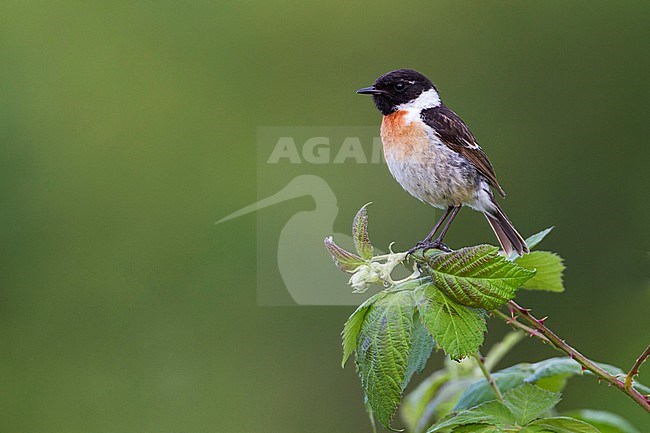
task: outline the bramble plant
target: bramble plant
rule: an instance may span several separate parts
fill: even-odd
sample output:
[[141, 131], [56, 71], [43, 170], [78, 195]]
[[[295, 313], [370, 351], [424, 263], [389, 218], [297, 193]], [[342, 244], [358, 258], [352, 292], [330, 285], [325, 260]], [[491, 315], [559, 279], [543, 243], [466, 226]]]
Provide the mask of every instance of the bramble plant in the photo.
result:
[[[553, 252], [535, 250], [524, 256], [507, 256], [492, 245], [477, 245], [449, 252], [433, 249], [376, 256], [368, 234], [367, 204], [354, 217], [352, 231], [356, 252], [347, 251], [335, 244], [331, 237], [325, 238], [325, 244], [338, 268], [351, 274], [350, 284], [355, 292], [364, 292], [372, 284], [382, 284], [385, 288], [360, 305], [348, 319], [343, 330], [343, 366], [353, 353], [365, 396], [365, 405], [375, 432], [375, 421], [392, 430], [391, 422], [412, 375], [422, 372], [434, 348], [441, 349], [448, 357], [445, 368], [432, 374], [405, 398], [401, 410], [401, 417], [409, 432], [474, 433], [503, 432], [541, 433], [641, 433], [636, 428], [618, 415], [603, 411], [583, 410], [560, 413], [555, 409], [567, 380], [575, 375], [591, 375], [617, 388], [650, 413], [650, 390], [635, 380], [640, 366], [650, 354], [650, 345], [639, 357], [627, 373], [616, 367], [590, 360], [570, 346], [545, 325], [546, 318], [537, 318], [513, 301], [519, 288], [560, 292], [564, 290], [562, 278], [564, 267], [562, 258]], [[566, 355], [530, 364], [522, 363], [494, 372], [493, 368], [525, 334], [552, 346]], [[483, 356], [480, 352], [489, 316], [502, 319], [515, 329]], [[549, 228], [525, 240], [532, 251], [552, 229]], [[393, 281], [392, 274], [398, 265], [414, 272], [403, 280]]]

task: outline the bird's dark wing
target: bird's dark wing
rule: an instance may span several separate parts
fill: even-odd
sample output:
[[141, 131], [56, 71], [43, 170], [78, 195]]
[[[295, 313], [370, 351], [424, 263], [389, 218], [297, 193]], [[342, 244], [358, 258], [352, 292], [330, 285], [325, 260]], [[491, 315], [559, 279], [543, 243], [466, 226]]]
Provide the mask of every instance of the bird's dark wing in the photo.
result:
[[465, 123], [451, 110], [443, 104], [439, 106], [423, 110], [421, 114], [422, 121], [435, 130], [442, 142], [454, 151], [459, 153], [475, 166], [478, 171], [485, 177], [490, 185], [496, 189], [502, 197], [505, 197], [505, 193], [499, 184], [493, 168], [486, 155], [481, 149], [472, 133]]

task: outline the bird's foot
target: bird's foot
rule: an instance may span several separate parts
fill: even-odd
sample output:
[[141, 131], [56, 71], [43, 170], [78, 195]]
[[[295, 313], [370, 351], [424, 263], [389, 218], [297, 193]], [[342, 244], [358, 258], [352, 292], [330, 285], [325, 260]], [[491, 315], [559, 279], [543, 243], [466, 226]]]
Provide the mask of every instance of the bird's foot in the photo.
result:
[[411, 248], [407, 253], [408, 256], [419, 250], [423, 250], [423, 252], [430, 249], [437, 249], [446, 252], [452, 252], [452, 249], [445, 244], [438, 240], [431, 241], [426, 240], [418, 242], [413, 248]]

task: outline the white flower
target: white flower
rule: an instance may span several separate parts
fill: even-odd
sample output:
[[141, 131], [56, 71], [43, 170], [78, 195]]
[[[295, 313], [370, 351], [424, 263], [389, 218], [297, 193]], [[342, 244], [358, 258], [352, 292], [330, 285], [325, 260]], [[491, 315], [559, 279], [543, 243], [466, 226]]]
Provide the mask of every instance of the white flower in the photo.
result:
[[[394, 269], [405, 260], [407, 253], [391, 253], [386, 255], [373, 257], [367, 264], [362, 265], [355, 269], [353, 274], [348, 283], [353, 287], [353, 293], [364, 293], [368, 288], [370, 284], [381, 284], [385, 286], [393, 285], [399, 283], [418, 277], [419, 273], [416, 269], [413, 274], [405, 279], [398, 281], [394, 281], [391, 275]], [[374, 260], [385, 260], [384, 264]]]
[[350, 279], [349, 283], [353, 288], [353, 293], [364, 293], [368, 288], [371, 283], [382, 283], [378, 273], [372, 268], [373, 262], [368, 265], [363, 265], [358, 267]]

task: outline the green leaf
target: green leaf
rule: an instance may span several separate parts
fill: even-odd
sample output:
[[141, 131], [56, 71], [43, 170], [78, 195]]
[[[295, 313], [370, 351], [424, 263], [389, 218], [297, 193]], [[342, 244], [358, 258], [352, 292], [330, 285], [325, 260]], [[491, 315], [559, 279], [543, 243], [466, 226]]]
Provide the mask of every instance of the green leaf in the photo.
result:
[[470, 425], [459, 426], [453, 429], [453, 433], [509, 433], [513, 430], [506, 430], [499, 426], [492, 425], [486, 424], [472, 424]]
[[[445, 369], [440, 372], [449, 375], [448, 379], [426, 394], [422, 394], [421, 401], [414, 396], [414, 404], [420, 405], [421, 410], [418, 414], [418, 418], [413, 421], [418, 423], [414, 428], [411, 426], [408, 431], [414, 433], [420, 433], [425, 431], [434, 423], [450, 414], [460, 395], [474, 379], [469, 377], [454, 377], [454, 373], [450, 373], [448, 369]], [[410, 393], [406, 398], [407, 402], [411, 397]]]
[[344, 326], [344, 329], [342, 333], [343, 356], [341, 365], [344, 367], [347, 360], [356, 348], [357, 338], [366, 315], [367, 311], [371, 306], [360, 307], [349, 317]]
[[563, 282], [563, 272], [565, 268], [561, 257], [555, 253], [544, 251], [535, 251], [513, 260], [517, 265], [530, 270], [536, 270], [536, 274], [529, 280], [524, 283], [521, 287], [526, 289], [535, 290], [542, 290], [556, 292], [560, 292], [564, 291]]
[[347, 272], [353, 272], [358, 266], [368, 263], [360, 257], [340, 247], [334, 243], [333, 238], [330, 236], [324, 239], [325, 245], [329, 252], [336, 266], [341, 270]]
[[401, 407], [401, 416], [405, 423], [409, 432], [421, 431], [418, 427], [419, 422], [422, 417], [426, 407], [436, 394], [441, 387], [449, 381], [451, 377], [448, 371], [443, 369], [435, 372], [423, 381], [411, 392], [406, 396]]
[[[554, 227], [550, 227], [537, 233], [533, 235], [526, 239], [526, 243], [531, 251], [551, 232]], [[516, 252], [512, 252], [507, 258], [508, 260], [513, 261], [520, 256]]]
[[[524, 383], [532, 383], [543, 389], [555, 392], [561, 391], [570, 377], [577, 375], [592, 374], [588, 371], [583, 371], [580, 365], [576, 361], [566, 357], [555, 357], [532, 364], [523, 363], [492, 373], [493, 377], [502, 392], [506, 391]], [[494, 399], [494, 395], [487, 381], [483, 378], [471, 384], [459, 398], [454, 410], [461, 410]], [[601, 363], [595, 363], [611, 374], [616, 375], [624, 374], [622, 370], [614, 366]], [[642, 392], [644, 385], [635, 382], [635, 387]]]
[[455, 427], [467, 425], [484, 424], [489, 424], [494, 426], [507, 425], [513, 425], [515, 422], [513, 415], [507, 406], [498, 401], [491, 401], [474, 407], [470, 409], [451, 414], [430, 428], [427, 433], [432, 433], [451, 428], [455, 431]]
[[373, 247], [370, 241], [367, 228], [368, 224], [367, 207], [372, 203], [367, 203], [358, 211], [354, 218], [352, 228], [352, 233], [355, 247], [357, 252], [361, 258], [370, 260], [373, 256]]
[[357, 339], [366, 315], [371, 305], [376, 301], [384, 297], [387, 293], [386, 291], [382, 291], [369, 298], [356, 309], [348, 319], [345, 324], [342, 333], [343, 357], [341, 366], [343, 367], [354, 350], [356, 350], [357, 344]]
[[552, 226], [533, 235], [526, 239], [526, 243], [531, 251], [534, 248], [552, 231], [554, 227]]
[[356, 360], [362, 384], [369, 403], [376, 418], [382, 425], [388, 427], [402, 395], [402, 386], [405, 380], [408, 362], [411, 350], [414, 308], [412, 292], [407, 290], [388, 293], [382, 298], [375, 301], [368, 309], [357, 339]]
[[[494, 432], [505, 431], [518, 431], [517, 426], [527, 426], [521, 431], [542, 432], [546, 425], [538, 421], [548, 421], [549, 428], [560, 428], [563, 424], [570, 425], [575, 425], [581, 428], [588, 424], [579, 422], [571, 424], [568, 418], [557, 417], [531, 422], [554, 407], [560, 401], [560, 394], [547, 391], [530, 384], [524, 384], [504, 393], [505, 404], [495, 400], [480, 404], [469, 409], [452, 414], [433, 426], [428, 433], [433, 433], [439, 431], [465, 432], [480, 431]], [[490, 425], [494, 429], [476, 429], [470, 426], [485, 424]], [[459, 426], [469, 426], [460, 430]], [[585, 429], [585, 433], [593, 433]]]
[[[481, 378], [466, 388], [460, 397], [453, 410], [455, 411], [467, 409], [482, 403], [493, 400], [496, 398], [492, 389], [485, 378]], [[524, 383], [524, 381], [533, 371], [532, 366], [525, 364], [519, 364], [492, 374], [494, 380], [502, 393], [512, 389]]]
[[413, 374], [422, 372], [431, 353], [435, 345], [434, 341], [427, 329], [419, 318], [419, 314], [416, 312], [413, 320], [414, 322], [414, 326], [412, 336], [412, 346], [407, 366], [406, 376], [403, 384], [402, 389], [406, 388]]
[[420, 263], [421, 268], [424, 273], [431, 276], [433, 284], [455, 302], [462, 305], [489, 310], [497, 308], [509, 300], [514, 298], [517, 290], [520, 286], [535, 275], [534, 271], [525, 269], [507, 260], [502, 256], [498, 254], [498, 248], [490, 245], [479, 245], [450, 252], [445, 252], [435, 249], [428, 250], [422, 254], [421, 250], [414, 253], [413, 258]]
[[[503, 393], [524, 383], [532, 383], [541, 388], [556, 392], [562, 390], [567, 379], [572, 376], [582, 374], [582, 369], [577, 362], [567, 357], [555, 357], [532, 364], [523, 363], [492, 373], [494, 379]], [[469, 386], [461, 396], [453, 410], [465, 409], [495, 398], [491, 388], [486, 380], [482, 378]]]
[[560, 400], [561, 394], [548, 391], [531, 384], [524, 384], [504, 393], [505, 404], [513, 414], [518, 425], [524, 425], [535, 419], [555, 406]]
[[433, 402], [427, 407], [427, 412], [431, 407], [432, 413], [438, 420], [448, 415], [454, 411], [454, 407], [461, 394], [472, 381], [472, 379], [466, 378], [460, 378], [449, 382], [443, 386]]
[[566, 385], [566, 381], [571, 377], [575, 375], [582, 375], [583, 373], [580, 365], [575, 361], [567, 357], [557, 357], [541, 361], [533, 364], [534, 373], [525, 379], [526, 382], [533, 383], [542, 388], [555, 392], [562, 391]]
[[640, 433], [640, 431], [625, 419], [618, 415], [610, 412], [605, 411], [589, 410], [583, 410], [571, 411], [563, 414], [563, 416], [571, 417], [589, 423], [598, 429], [602, 433]]
[[582, 370], [580, 364], [568, 357], [554, 357], [532, 364], [532, 366], [534, 373], [527, 378], [526, 379], [527, 382], [536, 382], [541, 379], [559, 375], [571, 375], [582, 374]]
[[471, 308], [455, 303], [443, 293], [430, 284], [423, 287], [424, 299], [417, 304], [421, 319], [435, 340], [437, 345], [443, 349], [452, 359], [460, 359], [475, 354], [478, 348], [482, 345], [486, 329], [485, 314], [483, 310]]
[[583, 421], [567, 417], [553, 417], [536, 420], [527, 425], [520, 433], [601, 433], [597, 428]]

